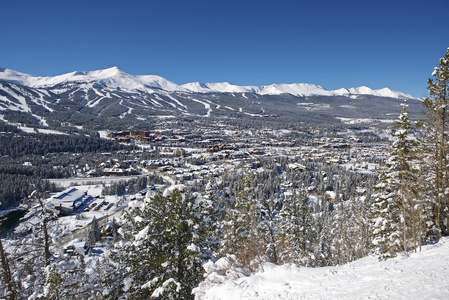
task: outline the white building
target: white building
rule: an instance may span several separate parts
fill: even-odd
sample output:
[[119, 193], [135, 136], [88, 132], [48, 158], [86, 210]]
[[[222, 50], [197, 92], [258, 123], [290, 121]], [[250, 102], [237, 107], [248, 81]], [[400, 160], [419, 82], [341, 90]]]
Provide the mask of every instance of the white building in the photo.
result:
[[87, 196], [85, 192], [72, 187], [57, 194], [49, 199], [48, 202], [53, 204], [55, 208], [59, 210], [61, 214], [68, 214], [72, 212], [72, 211], [80, 206], [87, 200], [89, 196]]

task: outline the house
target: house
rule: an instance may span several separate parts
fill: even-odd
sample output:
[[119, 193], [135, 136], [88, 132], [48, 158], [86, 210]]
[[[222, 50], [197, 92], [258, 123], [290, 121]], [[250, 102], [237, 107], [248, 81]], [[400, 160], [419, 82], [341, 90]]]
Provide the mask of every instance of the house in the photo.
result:
[[68, 254], [71, 255], [86, 255], [89, 253], [90, 249], [89, 245], [84, 241], [80, 239], [76, 239], [68, 243], [64, 251]]
[[235, 150], [235, 147], [231, 145], [223, 144], [214, 144], [212, 145], [207, 145], [207, 149], [206, 151], [210, 153], [216, 152], [224, 150]]
[[132, 137], [149, 138], [151, 133], [148, 131], [131, 131], [130, 134]]
[[174, 149], [173, 152], [173, 154], [179, 157], [181, 157], [185, 156], [186, 153], [184, 149]]
[[114, 167], [112, 168], [105, 168], [103, 172], [104, 172], [105, 175], [112, 176], [125, 176], [126, 174], [126, 173], [125, 169], [121, 168]]
[[304, 172], [306, 172], [308, 168], [305, 166], [298, 163], [292, 163], [288, 165], [288, 168], [293, 171]]

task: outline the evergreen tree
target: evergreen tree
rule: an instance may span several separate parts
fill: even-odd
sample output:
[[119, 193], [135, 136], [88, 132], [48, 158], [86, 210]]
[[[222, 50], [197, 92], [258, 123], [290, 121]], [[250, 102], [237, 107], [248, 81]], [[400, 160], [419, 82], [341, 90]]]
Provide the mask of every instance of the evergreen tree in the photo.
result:
[[371, 226], [369, 218], [369, 209], [371, 202], [370, 195], [369, 194], [350, 199], [348, 206], [349, 216], [350, 216], [347, 220], [349, 224], [349, 231], [348, 235], [350, 238], [351, 256], [351, 260], [359, 259], [366, 256], [369, 252], [370, 247], [372, 239], [371, 234]]
[[234, 202], [227, 208], [222, 227], [223, 234], [219, 251], [220, 256], [224, 256], [228, 254], [236, 255], [237, 259], [246, 267], [255, 270], [260, 262], [266, 260], [265, 253], [265, 245], [263, 239], [259, 234], [259, 227], [261, 220], [261, 210], [259, 202], [254, 194], [254, 175], [246, 174], [240, 181], [242, 186]]
[[90, 247], [94, 247], [96, 242], [101, 240], [101, 232], [100, 227], [98, 223], [98, 221], [94, 215], [90, 226], [90, 230], [88, 232], [88, 243]]
[[68, 295], [67, 291], [64, 286], [64, 279], [59, 273], [57, 269], [56, 265], [51, 265], [53, 266], [49, 267], [48, 273], [46, 281], [45, 294], [45, 298], [51, 300], [68, 299]]
[[118, 231], [118, 225], [116, 220], [115, 217], [113, 217], [111, 227], [112, 234], [113, 238], [113, 242], [117, 242], [119, 238]]
[[335, 254], [332, 244], [333, 243], [332, 226], [333, 204], [328, 206], [327, 206], [318, 214], [316, 222], [316, 226], [318, 234], [319, 250], [318, 252], [319, 254], [316, 259], [317, 265], [322, 266], [335, 265], [336, 263], [334, 258]]
[[278, 241], [282, 246], [278, 247], [283, 250], [281, 253], [281, 261], [285, 263], [288, 262], [292, 262], [300, 265], [309, 266], [315, 265], [316, 255], [316, 245], [317, 233], [313, 218], [310, 212], [309, 201], [308, 196], [303, 188], [299, 196], [294, 195], [285, 199], [283, 202], [283, 206], [279, 216], [279, 229], [281, 237]]
[[37, 203], [32, 207], [22, 219], [21, 224], [15, 230], [15, 235], [18, 237], [12, 241], [11, 250], [14, 254], [14, 263], [11, 267], [12, 276], [16, 281], [15, 286], [22, 297], [28, 297], [28, 299], [36, 299], [43, 291], [43, 287], [45, 283], [45, 270], [54, 261], [53, 250], [50, 246], [51, 242], [60, 235], [62, 231], [57, 220], [57, 216], [58, 212], [51, 203], [45, 203], [36, 192], [31, 194]]
[[448, 166], [449, 144], [448, 132], [449, 110], [449, 47], [444, 57], [440, 59], [439, 66], [435, 68], [432, 74], [433, 78], [428, 79], [428, 89], [431, 97], [426, 98], [423, 104], [427, 111], [427, 119], [425, 125], [427, 130], [428, 142], [428, 152], [430, 156], [427, 161], [429, 170], [428, 175], [429, 190], [433, 191], [435, 221], [437, 228], [446, 235], [449, 234], [448, 224], [449, 204], [449, 170]]
[[414, 137], [412, 131], [411, 122], [408, 117], [407, 103], [405, 102], [401, 113], [391, 134], [393, 138], [388, 153], [388, 159], [379, 176], [379, 183], [376, 187], [377, 193], [371, 207], [371, 220], [373, 232], [373, 238], [374, 252], [378, 254], [380, 258], [386, 258], [394, 255], [399, 251], [408, 251], [411, 241], [416, 246], [416, 242], [418, 238], [418, 222], [420, 222], [415, 211], [417, 208], [417, 203], [420, 199], [418, 184], [419, 180], [419, 169], [416, 150], [417, 148], [417, 141]]
[[[96, 299], [103, 298], [103, 292], [107, 290], [107, 285], [104, 279], [111, 279], [110, 275], [104, 271], [108, 268], [103, 266], [104, 258], [97, 256], [85, 256], [84, 249], [77, 249], [72, 253], [59, 253], [58, 257], [54, 260], [50, 266], [46, 267], [46, 280], [43, 295], [46, 299]], [[89, 261], [89, 267], [87, 267], [86, 261]]]
[[[265, 251], [265, 256], [263, 261], [267, 261], [275, 264], [279, 263], [278, 242], [279, 236], [277, 220], [279, 213], [281, 204], [280, 199], [266, 198], [260, 199], [261, 218], [260, 223], [258, 226], [258, 230], [260, 237], [263, 239], [263, 243]], [[275, 197], [272, 194], [271, 197]]]
[[118, 243], [113, 258], [124, 275], [123, 289], [127, 296], [133, 299], [147, 299], [151, 297], [161, 297], [165, 299], [192, 299], [191, 291], [199, 282], [203, 271], [201, 265], [204, 254], [208, 252], [205, 248], [207, 237], [208, 219], [202, 213], [205, 201], [200, 197], [193, 197], [185, 193], [181, 193], [177, 188], [170, 192], [163, 194], [159, 192], [153, 197], [144, 201], [140, 206], [128, 209], [125, 215], [125, 220], [121, 229], [125, 238], [130, 241], [124, 244]]

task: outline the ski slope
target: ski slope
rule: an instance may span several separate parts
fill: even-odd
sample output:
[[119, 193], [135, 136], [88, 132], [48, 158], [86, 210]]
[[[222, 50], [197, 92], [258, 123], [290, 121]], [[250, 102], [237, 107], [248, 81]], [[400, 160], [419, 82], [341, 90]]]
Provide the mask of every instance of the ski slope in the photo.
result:
[[227, 82], [207, 83], [203, 83], [195, 82], [178, 85], [160, 76], [154, 75], [133, 75], [124, 71], [117, 67], [110, 68], [92, 71], [76, 71], [65, 74], [54, 76], [41, 77], [27, 74], [4, 68], [0, 68], [0, 80], [3, 80], [35, 88], [42, 88], [54, 86], [63, 83], [88, 83], [92, 86], [95, 82], [97, 86], [125, 89], [129, 91], [134, 90], [139, 90], [153, 93], [159, 90], [170, 92], [209, 93], [250, 93], [258, 95], [274, 95], [289, 94], [297, 96], [345, 96], [349, 97], [359, 95], [371, 95], [383, 97], [388, 97], [400, 99], [414, 99], [413, 96], [386, 88], [374, 90], [366, 86], [354, 87], [349, 89], [343, 88], [336, 90], [328, 90], [318, 85], [306, 83], [297, 83], [287, 84], [283, 83], [260, 86], [240, 86], [231, 84]]

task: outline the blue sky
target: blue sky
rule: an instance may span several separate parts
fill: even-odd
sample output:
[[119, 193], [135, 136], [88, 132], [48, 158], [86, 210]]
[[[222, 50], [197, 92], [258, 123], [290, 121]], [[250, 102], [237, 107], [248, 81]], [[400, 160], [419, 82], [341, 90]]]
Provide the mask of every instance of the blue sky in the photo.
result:
[[364, 85], [375, 89], [387, 87], [420, 97], [427, 95], [427, 79], [449, 46], [448, 0], [349, 0], [345, 1], [331, 0], [290, 1], [284, 0], [221, 0], [142, 0], [106, 1], [98, 0], [22, 1], [3, 1], [0, 5], [0, 66], [39, 76], [53, 76], [77, 70], [86, 71], [117, 66], [134, 75], [147, 74], [160, 75], [178, 84], [196, 81], [203, 82], [228, 82], [239, 85], [266, 85], [274, 83], [317, 83], [327, 89], [347, 88]]

